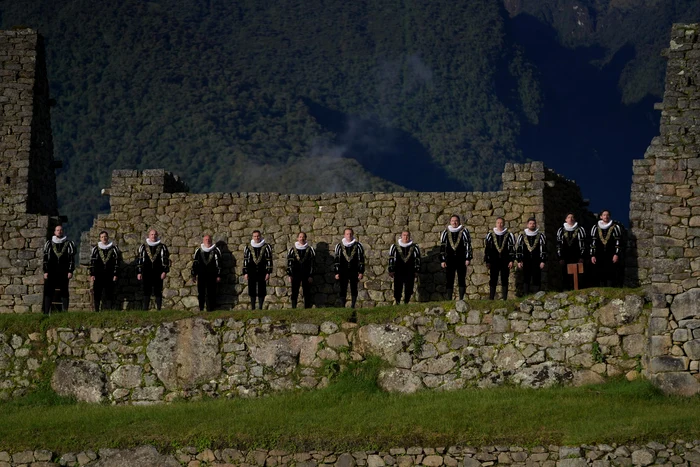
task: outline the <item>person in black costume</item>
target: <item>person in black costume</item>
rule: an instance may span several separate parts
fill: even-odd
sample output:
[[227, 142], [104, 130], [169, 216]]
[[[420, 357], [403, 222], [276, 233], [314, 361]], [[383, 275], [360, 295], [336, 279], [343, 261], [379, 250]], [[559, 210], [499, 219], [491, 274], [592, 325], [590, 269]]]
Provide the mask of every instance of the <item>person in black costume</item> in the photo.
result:
[[273, 269], [272, 250], [269, 244], [266, 243], [264, 238], [259, 230], [253, 230], [250, 245], [246, 245], [244, 253], [243, 272], [244, 278], [248, 283], [248, 291], [251, 301], [251, 309], [255, 310], [256, 300], [256, 296], [259, 300], [259, 309], [263, 308], [264, 301], [266, 294], [266, 284], [269, 279]]
[[450, 219], [450, 223], [441, 235], [441, 247], [440, 252], [441, 262], [441, 266], [446, 272], [446, 299], [451, 300], [453, 296], [455, 272], [457, 274], [459, 291], [459, 300], [463, 300], [466, 290], [466, 281], [467, 267], [472, 259], [472, 247], [470, 235], [466, 227], [462, 225], [458, 215], [452, 215]]
[[412, 241], [410, 232], [407, 230], [403, 230], [396, 244], [392, 244], [389, 251], [389, 264], [388, 268], [389, 276], [393, 278], [394, 282], [394, 296], [396, 304], [400, 304], [403, 290], [404, 300], [404, 304], [408, 304], [413, 293], [415, 280], [420, 270], [421, 256], [420, 248]]
[[516, 257], [518, 262], [518, 266], [523, 272], [524, 281], [523, 286], [524, 294], [527, 295], [531, 292], [535, 292], [539, 291], [541, 284], [541, 272], [545, 265], [546, 257], [546, 238], [544, 232], [539, 232], [535, 218], [531, 216], [528, 220], [526, 229], [519, 235], [516, 246]]
[[304, 308], [312, 308], [313, 298], [311, 291], [311, 286], [313, 282], [313, 276], [315, 257], [315, 250], [307, 242], [307, 236], [305, 232], [300, 232], [294, 246], [288, 251], [287, 258], [287, 272], [292, 289], [291, 294], [291, 298], [292, 308], [296, 308], [298, 300], [299, 290], [301, 285], [304, 298]]
[[365, 266], [365, 262], [364, 249], [362, 245], [354, 236], [354, 232], [352, 228], [346, 228], [344, 231], [344, 236], [340, 243], [336, 245], [335, 250], [334, 266], [335, 278], [339, 283], [339, 301], [341, 307], [345, 307], [346, 303], [347, 289], [349, 283], [351, 291], [351, 307], [355, 308], [358, 295], [358, 283], [363, 277]]
[[102, 309], [111, 309], [113, 305], [115, 287], [118, 275], [121, 253], [118, 247], [114, 243], [109, 241], [109, 234], [105, 231], [101, 231], [99, 235], [99, 242], [92, 249], [90, 264], [90, 277], [93, 287], [93, 302], [95, 312], [99, 312], [102, 304]]
[[487, 234], [484, 241], [484, 247], [485, 251], [484, 262], [489, 270], [490, 274], [489, 289], [489, 299], [494, 301], [499, 275], [501, 279], [501, 299], [507, 300], [509, 281], [509, 275], [512, 268], [515, 255], [515, 240], [514, 235], [505, 228], [505, 222], [502, 217], [498, 217], [496, 221], [496, 225], [493, 231]]
[[557, 230], [557, 256], [562, 267], [565, 289], [569, 290], [573, 290], [574, 286], [574, 276], [568, 273], [567, 264], [583, 263], [586, 255], [587, 242], [585, 230], [577, 223], [573, 213], [567, 213], [564, 225]]
[[216, 310], [216, 303], [217, 285], [221, 280], [221, 251], [213, 243], [213, 238], [209, 235], [205, 235], [201, 244], [194, 253], [191, 275], [194, 282], [197, 286], [198, 292], [198, 303], [200, 311], [204, 311], [206, 303], [206, 309], [210, 312]]
[[591, 262], [595, 268], [595, 275], [599, 286], [608, 287], [618, 286], [622, 282], [620, 278], [622, 271], [620, 258], [621, 256], [621, 246], [622, 228], [616, 221], [611, 220], [611, 214], [609, 210], [603, 210], [600, 215], [600, 219], [597, 224], [593, 226], [591, 230], [590, 249]]
[[75, 264], [75, 244], [66, 238], [62, 225], [55, 226], [53, 238], [46, 242], [43, 251], [43, 268], [44, 276], [43, 309], [43, 314], [50, 314], [53, 295], [56, 289], [60, 290], [61, 303], [63, 312], [68, 311], [69, 305], [69, 291], [68, 284], [73, 275]]
[[156, 309], [161, 311], [162, 305], [162, 299], [163, 283], [168, 272], [170, 264], [169, 257], [169, 252], [167, 246], [160, 241], [158, 230], [151, 229], [145, 242], [139, 248], [137, 255], [137, 279], [143, 283], [143, 297], [142, 310], [149, 310], [151, 294], [155, 296]]

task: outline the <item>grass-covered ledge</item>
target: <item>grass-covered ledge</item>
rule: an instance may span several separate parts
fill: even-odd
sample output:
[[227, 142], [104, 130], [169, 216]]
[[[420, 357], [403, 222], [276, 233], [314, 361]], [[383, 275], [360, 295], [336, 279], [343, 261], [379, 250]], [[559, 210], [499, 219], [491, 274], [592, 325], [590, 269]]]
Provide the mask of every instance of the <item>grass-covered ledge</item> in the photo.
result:
[[386, 394], [376, 387], [376, 375], [383, 363], [373, 359], [347, 368], [327, 389], [285, 393], [257, 399], [205, 400], [144, 407], [79, 404], [56, 396], [45, 389], [17, 401], [0, 403], [0, 451], [16, 452], [35, 449], [46, 449], [56, 452], [75, 452], [108, 447], [123, 448], [152, 444], [164, 453], [183, 446], [202, 448], [273, 448], [296, 452], [311, 450], [338, 450], [349, 451], [413, 446], [556, 445], [643, 442], [700, 438], [700, 399], [666, 397], [646, 382], [617, 380], [598, 386], [533, 390], [506, 387], [484, 390], [465, 390], [449, 392], [424, 391], [411, 395]]

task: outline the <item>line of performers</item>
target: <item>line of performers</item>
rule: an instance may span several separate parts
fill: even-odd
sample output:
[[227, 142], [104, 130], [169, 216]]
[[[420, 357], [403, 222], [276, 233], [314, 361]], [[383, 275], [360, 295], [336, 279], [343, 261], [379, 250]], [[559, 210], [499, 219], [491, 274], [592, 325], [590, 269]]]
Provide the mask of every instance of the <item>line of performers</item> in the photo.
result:
[[[523, 274], [523, 290], [526, 295], [539, 290], [547, 256], [546, 235], [538, 229], [535, 217], [528, 219], [526, 228], [516, 238], [505, 226], [505, 220], [499, 217], [484, 239], [484, 262], [489, 270], [489, 299], [495, 299], [499, 277], [501, 284], [501, 299], [507, 299], [510, 272], [516, 264]], [[583, 263], [589, 256], [600, 286], [621, 286], [622, 227], [610, 218], [610, 211], [601, 212], [600, 220], [591, 230], [589, 243], [585, 231], [570, 212], [557, 234], [557, 256], [563, 268], [572, 263]], [[43, 255], [44, 281], [44, 313], [50, 313], [54, 292], [59, 291], [64, 312], [69, 306], [68, 284], [75, 267], [75, 245], [64, 235], [63, 226], [55, 227], [53, 238], [46, 242]], [[468, 230], [454, 214], [440, 236], [440, 263], [446, 274], [446, 300], [453, 298], [455, 275], [458, 283], [458, 296], [461, 301], [466, 293], [467, 268], [473, 257], [472, 241]], [[137, 252], [137, 279], [143, 286], [142, 309], [147, 310], [153, 295], [158, 311], [162, 306], [163, 283], [170, 270], [169, 250], [153, 228]], [[99, 243], [92, 248], [89, 273], [93, 292], [94, 310], [112, 308], [122, 253], [102, 230]], [[348, 285], [351, 297], [350, 304], [354, 309], [358, 296], [358, 285], [365, 271], [365, 251], [363, 245], [356, 239], [352, 228], [345, 228], [342, 240], [335, 246], [333, 268], [334, 276], [339, 285], [339, 305], [346, 306]], [[421, 265], [421, 249], [412, 240], [409, 230], [403, 230], [395, 244], [390, 245], [388, 272], [394, 283], [393, 291], [396, 303], [409, 303]], [[267, 284], [273, 271], [273, 251], [259, 230], [254, 230], [249, 244], [245, 246], [242, 273], [247, 284], [252, 309], [262, 309], [267, 292]], [[200, 310], [215, 310], [217, 287], [222, 278], [222, 254], [210, 235], [205, 235], [193, 257], [191, 277], [197, 285]], [[300, 232], [295, 243], [287, 252], [287, 274], [291, 287], [292, 308], [297, 308], [300, 289], [303, 295], [305, 309], [312, 306], [312, 287], [316, 252], [308, 243], [306, 233]], [[564, 271], [567, 289], [573, 288], [573, 279]]]

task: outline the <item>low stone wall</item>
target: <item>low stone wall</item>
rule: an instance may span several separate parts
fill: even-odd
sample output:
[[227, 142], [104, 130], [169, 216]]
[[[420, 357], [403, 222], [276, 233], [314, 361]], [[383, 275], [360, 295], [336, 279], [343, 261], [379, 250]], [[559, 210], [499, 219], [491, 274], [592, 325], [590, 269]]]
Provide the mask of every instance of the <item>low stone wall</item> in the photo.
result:
[[[524, 164], [505, 164], [502, 191], [461, 193], [327, 193], [315, 195], [268, 193], [218, 193], [190, 194], [182, 181], [163, 170], [114, 170], [109, 190], [111, 213], [97, 217], [92, 229], [82, 236], [81, 264], [71, 284], [71, 302], [74, 309], [91, 310], [87, 268], [90, 244], [96, 243], [100, 230], [107, 230], [124, 253], [124, 266], [118, 282], [118, 308], [141, 307], [141, 288], [136, 281], [135, 256], [150, 227], [158, 229], [171, 254], [172, 266], [164, 286], [164, 307], [178, 309], [197, 309], [196, 287], [189, 278], [192, 256], [205, 233], [211, 234], [223, 253], [223, 279], [219, 287], [219, 306], [224, 309], [249, 307], [247, 285], [241, 275], [243, 252], [253, 229], [260, 229], [273, 249], [274, 269], [269, 282], [266, 307], [287, 308], [290, 302], [290, 286], [286, 276], [286, 253], [303, 229], [317, 252], [313, 289], [315, 306], [337, 306], [337, 287], [332, 270], [334, 248], [342, 237], [344, 226], [352, 227], [366, 250], [366, 273], [360, 284], [358, 305], [364, 307], [393, 303], [393, 284], [387, 273], [388, 251], [403, 229], [410, 228], [414, 240], [422, 249], [423, 263], [414, 298], [418, 301], [444, 300], [445, 276], [439, 262], [440, 236], [452, 214], [459, 214], [470, 231], [474, 249], [474, 261], [468, 269], [466, 296], [471, 299], [488, 297], [488, 271], [483, 261], [483, 239], [501, 215], [516, 237], [530, 216], [536, 216], [541, 229], [547, 233], [550, 259], [543, 281], [554, 289], [559, 280], [560, 268], [554, 255], [555, 235], [568, 209], [582, 214], [587, 212], [579, 187], [545, 167], [540, 161]], [[510, 281], [513, 297], [516, 283], [515, 277]]]
[[401, 467], [419, 466], [434, 467], [487, 467], [495, 465], [505, 465], [543, 467], [596, 467], [666, 465], [696, 466], [700, 464], [700, 440], [689, 442], [679, 440], [663, 442], [651, 442], [644, 444], [605, 444], [570, 446], [536, 446], [532, 447], [502, 446], [467, 447], [461, 446], [439, 447], [399, 447], [381, 451], [336, 452], [330, 451], [290, 452], [279, 450], [197, 449], [193, 447], [180, 448], [171, 454], [162, 454], [149, 445], [130, 450], [103, 449], [73, 453], [56, 453], [45, 450], [27, 451], [15, 453], [0, 452], [0, 467], [44, 467], [73, 466], [100, 467], [161, 466], [165, 467], [236, 466], [282, 466], [311, 467], [322, 465], [341, 467], [365, 466], [370, 467], [396, 466]]
[[603, 382], [605, 377], [625, 374], [630, 378], [638, 377], [644, 366], [647, 341], [645, 337], [648, 315], [641, 296], [629, 295], [624, 299], [607, 300], [595, 290], [585, 293], [540, 294], [521, 303], [516, 309], [471, 310], [467, 302], [456, 302], [456, 309], [431, 308], [395, 319], [393, 323], [363, 325], [328, 322], [322, 324], [274, 322], [265, 317], [247, 320], [190, 318], [168, 323], [132, 328], [52, 328], [43, 335], [18, 336], [0, 334], [0, 397], [6, 398], [23, 393], [36, 382], [41, 362], [56, 362], [52, 382], [55, 391], [91, 402], [107, 401], [120, 404], [147, 404], [206, 395], [212, 397], [251, 397], [288, 389], [321, 387], [348, 362], [378, 356], [390, 365], [380, 374], [380, 385], [388, 391], [411, 392], [426, 388], [451, 390], [467, 387], [490, 387], [507, 383], [529, 387], [545, 387], [557, 384], [582, 384]]

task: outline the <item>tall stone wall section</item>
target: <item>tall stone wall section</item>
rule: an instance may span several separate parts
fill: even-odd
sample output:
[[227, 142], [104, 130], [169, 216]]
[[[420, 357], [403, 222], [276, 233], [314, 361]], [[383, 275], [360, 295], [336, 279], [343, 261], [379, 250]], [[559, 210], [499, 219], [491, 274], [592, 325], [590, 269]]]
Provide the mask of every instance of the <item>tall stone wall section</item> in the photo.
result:
[[[529, 217], [535, 215], [549, 238], [550, 258], [554, 258], [554, 237], [565, 211], [585, 209], [578, 187], [547, 169], [539, 162], [523, 164], [507, 164], [503, 176], [503, 190], [494, 192], [452, 193], [329, 193], [317, 195], [297, 195], [273, 193], [223, 193], [189, 194], [183, 182], [163, 170], [114, 170], [109, 190], [111, 213], [97, 217], [92, 229], [84, 237], [83, 264], [72, 283], [72, 301], [75, 309], [90, 309], [89, 284], [87, 275], [88, 243], [95, 244], [100, 230], [107, 230], [124, 253], [124, 269], [119, 281], [119, 307], [130, 308], [140, 303], [140, 288], [135, 279], [135, 255], [149, 228], [156, 228], [170, 249], [172, 266], [165, 284], [164, 306], [177, 309], [197, 309], [196, 288], [189, 278], [192, 256], [205, 233], [211, 234], [224, 255], [224, 278], [220, 286], [220, 308], [248, 308], [247, 286], [240, 274], [244, 247], [250, 241], [252, 229], [260, 229], [274, 251], [274, 271], [269, 282], [266, 306], [277, 308], [289, 306], [290, 287], [286, 275], [286, 254], [300, 230], [306, 231], [317, 252], [314, 280], [315, 306], [335, 306], [337, 293], [332, 271], [334, 246], [342, 239], [344, 226], [352, 227], [366, 250], [367, 267], [364, 279], [360, 283], [359, 306], [390, 304], [393, 300], [392, 283], [387, 273], [388, 251], [402, 230], [408, 228], [423, 252], [423, 265], [417, 285], [417, 301], [443, 300], [445, 284], [439, 261], [439, 237], [453, 213], [459, 214], [471, 233], [474, 249], [474, 262], [468, 269], [467, 298], [482, 298], [488, 295], [488, 272], [483, 260], [483, 239], [499, 215], [505, 217], [508, 227], [517, 235]], [[560, 270], [553, 259], [545, 272], [545, 283], [555, 284]], [[511, 280], [511, 295], [515, 292], [515, 280]]]
[[173, 400], [206, 397], [254, 397], [284, 390], [322, 388], [344, 365], [376, 356], [387, 362], [387, 367], [379, 376], [379, 385], [387, 391], [409, 393], [424, 389], [455, 390], [467, 387], [491, 387], [508, 384], [534, 388], [599, 383], [612, 376], [639, 377], [643, 367], [649, 310], [644, 308], [644, 298], [635, 294], [611, 301], [594, 289], [587, 293], [562, 293], [529, 299], [509, 308], [469, 308], [468, 302], [457, 302], [455, 309], [427, 308], [398, 317], [390, 323], [365, 324], [314, 321], [296, 322], [274, 321], [265, 316], [246, 320], [230, 317], [213, 319], [191, 318], [151, 325], [63, 327], [23, 334], [0, 332], [0, 399], [16, 398], [36, 386], [47, 368], [54, 368], [50, 384], [60, 394], [73, 396], [82, 401], [140, 405]]
[[39, 312], [41, 307], [43, 276], [42, 278], [41, 249], [53, 221], [49, 216], [57, 216], [56, 186], [54, 172], [53, 147], [50, 120], [48, 83], [41, 36], [31, 30], [0, 31], [0, 291], [0, 313]]
[[635, 163], [630, 217], [633, 223], [633, 235], [637, 238], [639, 274], [642, 283], [651, 285], [653, 310], [649, 328], [649, 376], [667, 391], [688, 395], [700, 392], [700, 208], [700, 24], [677, 24], [673, 26], [670, 48], [664, 52], [668, 58], [664, 101], [656, 107], [661, 110], [660, 135], [653, 140], [643, 160]]

